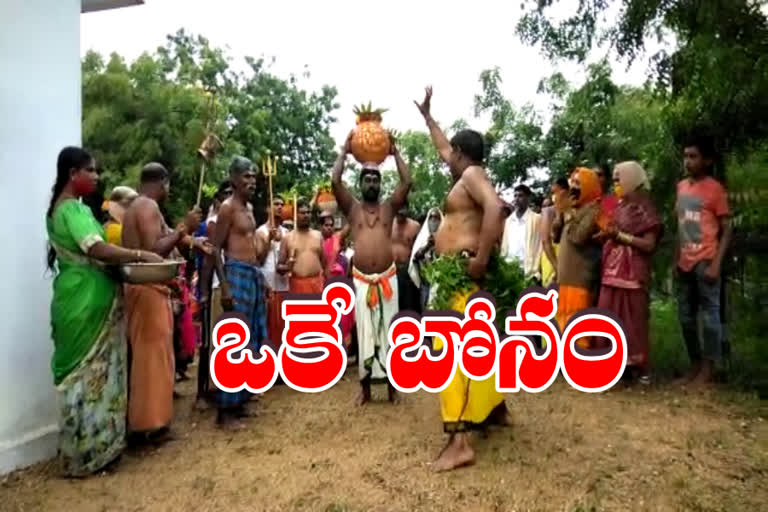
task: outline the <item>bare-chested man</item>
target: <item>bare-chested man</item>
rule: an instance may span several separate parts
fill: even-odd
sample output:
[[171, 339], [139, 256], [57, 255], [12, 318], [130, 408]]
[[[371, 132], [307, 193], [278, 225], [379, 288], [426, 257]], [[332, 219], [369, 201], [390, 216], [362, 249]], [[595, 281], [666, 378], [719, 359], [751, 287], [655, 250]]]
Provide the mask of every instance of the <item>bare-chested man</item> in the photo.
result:
[[413, 282], [408, 272], [413, 245], [421, 227], [418, 222], [408, 217], [408, 204], [407, 199], [405, 204], [398, 210], [392, 230], [392, 243], [393, 257], [397, 267], [399, 309], [421, 313], [420, 294], [418, 287]]
[[[398, 289], [392, 247], [392, 224], [395, 213], [405, 204], [411, 184], [409, 171], [392, 139], [391, 152], [395, 159], [400, 181], [390, 200], [380, 202], [381, 174], [375, 166], [365, 165], [359, 176], [362, 202], [352, 197], [342, 180], [342, 175], [346, 158], [350, 151], [351, 133], [334, 165], [332, 173], [332, 186], [337, 201], [350, 225], [355, 248], [353, 267], [353, 275], [356, 292], [355, 319], [357, 326], [359, 374], [362, 388], [359, 402], [361, 406], [370, 400], [372, 380], [388, 382], [386, 370], [386, 356], [388, 348], [387, 332], [392, 318], [398, 309]], [[396, 393], [389, 385], [389, 398], [393, 403], [396, 399]]]
[[297, 224], [296, 229], [287, 234], [283, 239], [280, 249], [280, 258], [277, 269], [279, 273], [285, 274], [290, 272], [289, 287], [291, 293], [304, 294], [321, 294], [328, 274], [323, 248], [323, 238], [321, 232], [310, 228], [311, 216], [311, 208], [306, 200], [300, 199], [297, 203]]
[[[131, 350], [131, 366], [128, 421], [130, 430], [135, 437], [142, 437], [146, 440], [164, 438], [168, 431], [173, 415], [174, 360], [173, 337], [173, 317], [170, 299], [170, 289], [164, 284], [150, 284], [138, 285], [126, 284], [124, 292], [128, 334]], [[165, 259], [176, 247], [188, 250], [191, 246], [208, 251], [205, 242], [191, 238], [201, 221], [201, 213], [198, 208], [188, 213], [182, 229], [172, 230], [165, 223], [158, 204], [167, 198], [169, 191], [169, 173], [161, 164], [151, 163], [142, 168], [140, 194], [125, 212], [122, 231], [122, 245], [127, 248], [154, 252]]]
[[[250, 343], [248, 347], [255, 358], [259, 358], [259, 348], [267, 340], [265, 295], [260, 267], [263, 263], [267, 253], [269, 241], [258, 234], [252, 206], [249, 201], [256, 189], [256, 175], [251, 161], [243, 157], [235, 157], [230, 166], [230, 179], [233, 190], [232, 196], [224, 201], [219, 209], [213, 243], [216, 268], [220, 281], [223, 310], [240, 312], [246, 317], [250, 330]], [[250, 416], [245, 407], [251, 396], [247, 389], [236, 393], [218, 392], [216, 396], [219, 425], [233, 424], [238, 427], [243, 427], [237, 420]], [[227, 262], [222, 263], [222, 249]]]
[[[448, 164], [454, 183], [445, 203], [444, 217], [435, 236], [436, 255], [460, 254], [467, 258], [467, 273], [477, 285], [468, 293], [457, 293], [452, 300], [452, 309], [463, 314], [467, 299], [475, 291], [479, 290], [485, 276], [492, 250], [501, 236], [504, 219], [501, 203], [483, 168], [484, 142], [481, 134], [470, 130], [461, 130], [449, 141], [430, 114], [432, 88], [427, 88], [423, 103], [415, 102], [425, 119], [433, 141], [443, 161]], [[470, 381], [458, 368], [454, 378], [440, 396], [444, 429], [450, 436], [448, 443], [434, 464], [434, 469], [438, 471], [448, 470], [473, 463], [474, 455], [468, 436], [469, 430], [492, 422], [505, 423], [507, 419], [503, 395], [496, 391], [494, 375], [484, 381]], [[443, 340], [435, 338], [435, 349], [442, 349]]]

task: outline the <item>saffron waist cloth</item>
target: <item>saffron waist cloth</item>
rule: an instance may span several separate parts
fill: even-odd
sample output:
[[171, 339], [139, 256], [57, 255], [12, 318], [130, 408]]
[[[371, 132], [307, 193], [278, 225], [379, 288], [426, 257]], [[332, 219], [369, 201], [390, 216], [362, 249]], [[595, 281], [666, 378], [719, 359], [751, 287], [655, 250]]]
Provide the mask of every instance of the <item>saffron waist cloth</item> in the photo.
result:
[[386, 357], [389, 346], [387, 336], [388, 330], [393, 317], [397, 313], [399, 304], [397, 273], [396, 267], [393, 262], [389, 269], [379, 274], [365, 274], [353, 267], [353, 275], [356, 295], [355, 312], [355, 319], [357, 327], [359, 375], [360, 380], [369, 377], [374, 382], [382, 382], [387, 380], [386, 365]]
[[286, 292], [279, 291], [268, 289], [266, 293], [267, 297], [267, 331], [268, 339], [272, 348], [277, 351], [280, 347], [285, 324], [282, 314], [282, 305]]
[[291, 293], [304, 294], [322, 294], [325, 280], [323, 274], [319, 274], [315, 276], [302, 277], [290, 276], [289, 286]]
[[130, 375], [129, 380], [128, 425], [130, 432], [150, 432], [170, 426], [173, 414], [174, 362], [173, 337], [173, 319], [169, 287], [162, 285], [135, 285], [127, 284], [123, 287], [129, 340], [131, 349]]
[[421, 297], [419, 288], [414, 283], [409, 273], [409, 261], [397, 263], [397, 275], [399, 303], [399, 309], [402, 311], [412, 311], [421, 314]]
[[[248, 347], [255, 358], [259, 358], [259, 349], [262, 343], [267, 340], [266, 306], [264, 280], [261, 270], [257, 266], [228, 258], [225, 265], [225, 274], [234, 303], [234, 311], [241, 313], [245, 316], [249, 326], [251, 335]], [[229, 393], [218, 390], [216, 398], [218, 408], [231, 408], [240, 407], [250, 400], [251, 394], [246, 390], [235, 393]]]

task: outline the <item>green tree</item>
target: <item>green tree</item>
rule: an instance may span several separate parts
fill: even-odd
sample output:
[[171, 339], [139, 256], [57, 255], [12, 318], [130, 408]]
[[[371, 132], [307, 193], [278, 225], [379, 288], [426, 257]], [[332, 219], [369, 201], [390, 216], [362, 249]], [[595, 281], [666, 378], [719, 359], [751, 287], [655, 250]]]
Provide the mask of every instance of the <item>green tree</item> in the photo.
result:
[[[90, 52], [83, 58], [83, 144], [93, 151], [100, 163], [107, 189], [119, 184], [137, 185], [140, 168], [149, 161], [160, 161], [172, 171], [172, 190], [168, 210], [176, 217], [196, 201], [201, 162], [196, 153], [209, 125], [224, 144], [205, 176], [206, 191], [225, 178], [231, 157], [237, 153], [251, 158], [258, 166], [266, 155], [277, 155], [279, 159], [275, 190], [288, 189], [292, 183], [314, 179], [327, 173], [333, 157], [333, 142], [328, 128], [334, 119], [336, 90], [330, 86], [311, 93], [300, 89], [294, 75], [285, 80], [272, 74], [262, 60], [247, 59], [248, 71], [238, 73], [231, 69], [229, 59], [221, 49], [211, 47], [204, 37], [190, 35], [181, 30], [168, 37], [166, 45], [151, 53], [145, 53], [128, 65], [118, 54], [113, 54], [107, 62], [98, 54]], [[265, 182], [262, 178], [258, 203], [263, 206], [266, 197]], [[210, 109], [212, 96], [216, 108]], [[256, 210], [262, 215], [264, 207]]]
[[[705, 130], [715, 136], [723, 152], [749, 150], [755, 141], [768, 139], [768, 122], [764, 114], [768, 105], [768, 20], [763, 9], [765, 0], [580, 0], [573, 15], [557, 22], [550, 19], [549, 8], [562, 3], [557, 0], [527, 0], [529, 8], [517, 26], [524, 42], [540, 46], [549, 58], [567, 58], [583, 61], [595, 46], [608, 43], [619, 57], [631, 62], [644, 53], [646, 40], [652, 37], [660, 39], [673, 36], [677, 46], [671, 51], [663, 50], [651, 56], [655, 92], [665, 98], [665, 121], [677, 140], [692, 129]], [[607, 10], [616, 5], [621, 7], [616, 23], [605, 23]]]
[[544, 159], [542, 144], [543, 140], [542, 121], [531, 105], [526, 105], [519, 109], [503, 96], [500, 89], [502, 81], [499, 67], [481, 72], [480, 78], [482, 93], [475, 96], [475, 116], [487, 113], [491, 115], [491, 125], [485, 135], [487, 147], [487, 167], [492, 180], [503, 186], [512, 186], [519, 180], [526, 180], [531, 170], [542, 166]]

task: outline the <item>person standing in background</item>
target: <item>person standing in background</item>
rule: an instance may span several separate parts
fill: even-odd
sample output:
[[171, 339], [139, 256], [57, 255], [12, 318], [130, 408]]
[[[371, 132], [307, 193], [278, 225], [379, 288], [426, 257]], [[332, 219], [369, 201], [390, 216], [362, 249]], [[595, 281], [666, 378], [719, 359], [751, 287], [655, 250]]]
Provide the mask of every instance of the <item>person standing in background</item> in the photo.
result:
[[[258, 233], [269, 245], [268, 253], [261, 269], [265, 281], [267, 306], [267, 330], [268, 338], [276, 351], [279, 349], [284, 328], [284, 322], [281, 309], [285, 294], [289, 291], [289, 283], [287, 277], [277, 272], [281, 242], [288, 231], [282, 226], [283, 220], [282, 216], [285, 203], [282, 197], [275, 196], [271, 207], [267, 207], [267, 222], [258, 228]], [[269, 224], [274, 218], [274, 225]]]
[[310, 228], [311, 216], [311, 209], [307, 201], [300, 199], [297, 203], [297, 225], [295, 230], [287, 234], [282, 240], [277, 271], [284, 275], [290, 272], [289, 287], [290, 292], [296, 294], [321, 294], [328, 276], [328, 270], [323, 249], [323, 239], [320, 232]]
[[[721, 276], [722, 264], [732, 236], [731, 217], [726, 190], [711, 174], [716, 156], [714, 143], [709, 137], [693, 136], [684, 145], [684, 166], [688, 176], [678, 183], [676, 209], [678, 221], [677, 270], [677, 296], [679, 320], [690, 359], [693, 366], [687, 380], [703, 385], [711, 384], [715, 366], [722, 358], [721, 291], [722, 281]], [[698, 333], [697, 316], [700, 312], [702, 319], [701, 340]]]
[[566, 178], [558, 178], [551, 186], [551, 196], [547, 198], [549, 203], [542, 211], [539, 226], [540, 236], [542, 245], [541, 266], [542, 286], [547, 287], [557, 283], [558, 249], [558, 245], [553, 243], [552, 234], [552, 225], [559, 212], [563, 210], [563, 206], [567, 198], [568, 190], [568, 183]]
[[501, 256], [508, 261], [517, 261], [523, 269], [526, 276], [536, 279], [540, 279], [541, 244], [538, 227], [539, 215], [530, 209], [531, 190], [528, 186], [521, 184], [514, 188], [514, 211], [506, 218], [501, 243]]
[[410, 277], [408, 272], [413, 246], [420, 229], [419, 223], [408, 217], [408, 203], [406, 199], [405, 204], [398, 210], [392, 228], [392, 244], [393, 256], [397, 269], [399, 308], [401, 312], [407, 310], [421, 314], [420, 291]]
[[111, 193], [108, 201], [105, 201], [105, 207], [108, 214], [109, 218], [104, 227], [107, 242], [116, 245], [120, 245], [122, 238], [122, 222], [126, 210], [138, 195], [136, 191], [130, 187], [124, 186], [118, 186], [113, 189]]
[[[328, 266], [327, 274], [329, 278], [347, 276], [349, 263], [342, 251], [350, 230], [349, 224], [346, 224], [339, 232], [334, 232], [334, 218], [332, 214], [328, 213], [324, 213], [320, 215], [321, 227], [321, 233], [323, 237], [323, 249], [325, 256], [326, 265]], [[342, 338], [346, 347], [349, 347], [351, 342], [351, 332], [354, 322], [354, 308], [349, 314], [342, 316], [340, 323], [340, 327], [342, 334]]]
[[[565, 330], [568, 320], [575, 314], [595, 304], [600, 281], [600, 266], [602, 246], [594, 237], [598, 230], [597, 221], [600, 211], [601, 188], [596, 173], [589, 168], [577, 168], [571, 176], [569, 193], [571, 206], [562, 214], [558, 214], [552, 226], [552, 238], [554, 243], [559, 243], [558, 264], [557, 272], [559, 285], [558, 310], [556, 317], [561, 332]], [[584, 337], [575, 342], [580, 348], [587, 349], [593, 347], [590, 338]]]
[[644, 169], [636, 162], [624, 162], [617, 165], [614, 171], [615, 193], [619, 200], [612, 222], [598, 234], [598, 238], [604, 241], [602, 256], [601, 285], [598, 307], [612, 312], [622, 320], [627, 342], [627, 367], [633, 377], [643, 384], [649, 384], [649, 291], [651, 268], [650, 261], [663, 229], [660, 218], [649, 195], [650, 183]]

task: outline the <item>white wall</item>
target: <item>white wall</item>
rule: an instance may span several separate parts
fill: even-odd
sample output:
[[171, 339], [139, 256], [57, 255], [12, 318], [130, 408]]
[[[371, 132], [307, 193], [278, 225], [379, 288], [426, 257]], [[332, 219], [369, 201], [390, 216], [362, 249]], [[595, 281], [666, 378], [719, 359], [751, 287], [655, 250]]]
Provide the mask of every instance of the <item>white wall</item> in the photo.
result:
[[56, 156], [63, 146], [80, 144], [80, 65], [79, 56], [80, 0], [0, 0], [0, 236], [0, 421], [0, 474], [55, 455], [57, 426], [56, 397], [50, 369], [52, 342], [50, 338], [49, 315], [52, 282], [45, 269], [46, 234], [44, 218], [55, 176]]

